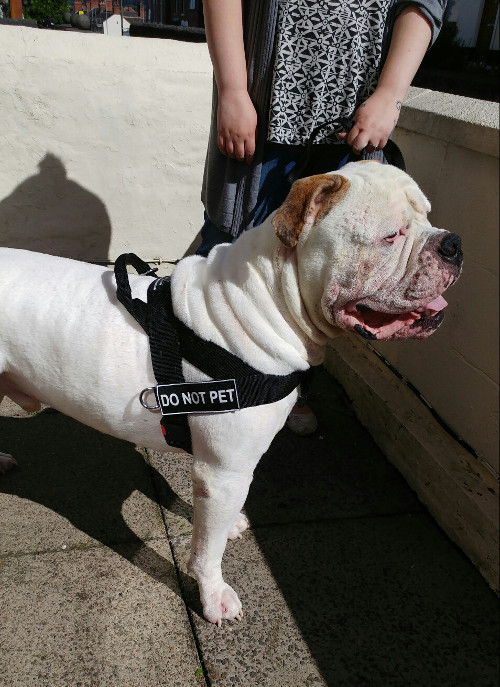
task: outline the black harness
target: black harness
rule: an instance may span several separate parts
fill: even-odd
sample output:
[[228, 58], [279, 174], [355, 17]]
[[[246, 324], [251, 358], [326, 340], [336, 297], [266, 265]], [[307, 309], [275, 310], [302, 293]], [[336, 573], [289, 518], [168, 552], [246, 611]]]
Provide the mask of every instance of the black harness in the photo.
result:
[[[170, 281], [169, 277], [158, 278], [150, 284], [147, 294], [147, 303], [132, 297], [126, 265], [131, 265], [139, 274], [151, 276], [156, 270], [132, 253], [120, 255], [115, 263], [115, 274], [118, 300], [145, 330], [149, 337], [152, 364], [157, 386], [145, 389], [140, 393], [140, 400], [143, 406], [150, 409], [160, 409], [162, 414], [161, 428], [168, 445], [176, 446], [192, 452], [191, 438], [187, 418], [190, 413], [217, 413], [237, 410], [243, 408], [272, 403], [286, 397], [301, 383], [303, 391], [310, 377], [310, 370], [293, 372], [288, 375], [271, 375], [262, 373], [215, 343], [201, 339], [175, 316], [172, 305]], [[213, 381], [197, 383], [186, 383], [182, 371], [182, 359], [190, 363], [210, 377]], [[157, 406], [148, 406], [144, 399], [146, 392], [155, 391]]]

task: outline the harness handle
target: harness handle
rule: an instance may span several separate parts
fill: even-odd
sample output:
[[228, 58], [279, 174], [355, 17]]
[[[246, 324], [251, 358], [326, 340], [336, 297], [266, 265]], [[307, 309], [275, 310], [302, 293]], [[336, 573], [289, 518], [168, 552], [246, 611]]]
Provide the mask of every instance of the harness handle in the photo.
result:
[[[304, 156], [302, 162], [298, 163], [294, 168], [287, 176], [287, 181], [291, 185], [298, 179], [303, 177], [310, 160], [312, 147], [317, 137], [325, 128], [329, 128], [334, 135], [346, 131], [350, 131], [354, 125], [354, 120], [350, 117], [344, 117], [334, 121], [325, 122], [314, 129], [311, 134], [307, 142]], [[403, 155], [400, 149], [395, 142], [389, 139], [382, 150], [387, 163], [397, 167], [403, 171], [407, 171]], [[349, 161], [355, 161], [360, 157], [351, 152], [349, 155]]]
[[126, 253], [120, 255], [115, 262], [114, 271], [117, 288], [116, 294], [119, 301], [144, 329], [147, 333], [148, 329], [147, 304], [140, 299], [132, 298], [132, 294], [127, 269], [127, 265], [132, 266], [138, 274], [143, 275], [152, 276], [157, 272], [157, 268], [151, 268], [149, 264], [140, 259], [135, 253]]

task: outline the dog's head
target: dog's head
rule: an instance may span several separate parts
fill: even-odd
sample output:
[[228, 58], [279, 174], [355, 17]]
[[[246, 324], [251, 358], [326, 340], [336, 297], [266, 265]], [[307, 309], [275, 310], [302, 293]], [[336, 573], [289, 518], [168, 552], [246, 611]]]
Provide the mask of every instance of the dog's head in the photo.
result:
[[432, 227], [426, 217], [431, 207], [417, 184], [405, 173], [394, 167], [373, 161], [349, 163], [340, 172], [309, 177], [295, 182], [286, 200], [272, 219], [275, 232], [294, 262], [301, 298], [310, 321], [328, 336], [334, 333], [331, 327], [355, 331], [366, 338], [384, 340], [427, 337], [441, 324], [446, 303], [441, 294], [459, 277], [463, 259], [459, 235]]

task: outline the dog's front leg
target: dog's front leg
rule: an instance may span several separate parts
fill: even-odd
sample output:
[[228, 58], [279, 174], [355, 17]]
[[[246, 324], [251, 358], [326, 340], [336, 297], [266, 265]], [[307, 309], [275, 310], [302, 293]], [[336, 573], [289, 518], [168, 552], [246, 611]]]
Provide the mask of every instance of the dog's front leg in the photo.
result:
[[235, 591], [225, 583], [222, 575], [221, 564], [227, 540], [234, 528], [247, 495], [253, 475], [246, 472], [215, 465], [195, 459], [193, 466], [194, 527], [188, 568], [197, 578], [204, 615], [207, 620], [220, 625], [223, 619], [242, 619], [242, 605]]
[[237, 538], [247, 525], [246, 519], [240, 513], [246, 499], [255, 468], [277, 432], [283, 425], [297, 395], [295, 390], [286, 398], [271, 404], [247, 408], [234, 413], [190, 416], [190, 423], [194, 454], [192, 477], [193, 481], [194, 522], [189, 569], [197, 577], [205, 619], [220, 625], [223, 619], [240, 619], [242, 615], [242, 606], [237, 594], [223, 579], [221, 565], [224, 552], [228, 538]]

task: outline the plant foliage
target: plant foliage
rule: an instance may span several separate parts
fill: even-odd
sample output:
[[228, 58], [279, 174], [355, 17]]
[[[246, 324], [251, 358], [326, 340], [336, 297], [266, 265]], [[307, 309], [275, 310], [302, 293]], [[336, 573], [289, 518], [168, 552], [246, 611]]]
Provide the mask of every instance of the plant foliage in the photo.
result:
[[63, 23], [63, 13], [69, 10], [68, 0], [29, 0], [28, 4], [23, 7], [23, 13], [25, 18], [28, 19], [40, 20], [48, 18], [55, 24], [59, 24]]

